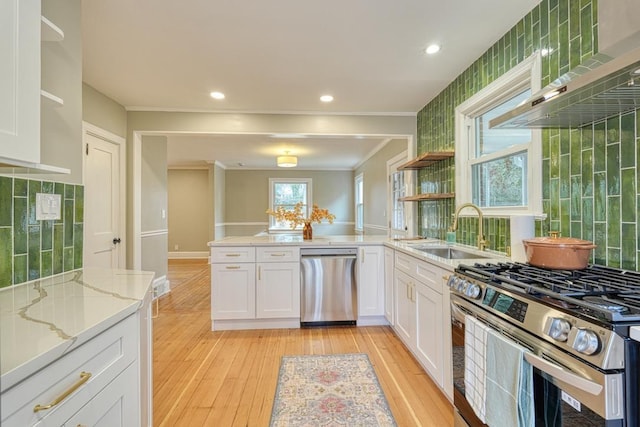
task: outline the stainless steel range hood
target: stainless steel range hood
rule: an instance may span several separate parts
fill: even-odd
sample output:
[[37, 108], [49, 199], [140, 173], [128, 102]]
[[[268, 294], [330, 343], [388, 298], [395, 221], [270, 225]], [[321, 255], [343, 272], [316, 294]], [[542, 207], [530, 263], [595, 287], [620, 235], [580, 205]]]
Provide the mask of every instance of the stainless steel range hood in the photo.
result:
[[614, 115], [640, 108], [640, 47], [612, 59], [605, 55], [599, 54], [575, 69], [559, 78], [521, 105], [510, 111], [491, 120], [489, 124], [491, 128], [575, 128]]

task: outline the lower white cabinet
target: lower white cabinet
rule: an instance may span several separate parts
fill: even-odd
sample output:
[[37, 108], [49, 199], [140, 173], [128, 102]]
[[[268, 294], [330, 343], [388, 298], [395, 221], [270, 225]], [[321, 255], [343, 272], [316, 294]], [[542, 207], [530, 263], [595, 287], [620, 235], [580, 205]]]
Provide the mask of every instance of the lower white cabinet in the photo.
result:
[[449, 313], [450, 313], [448, 293], [445, 282], [450, 273], [443, 268], [395, 250], [394, 265], [394, 279], [395, 315], [393, 327], [396, 333], [414, 355], [425, 370], [444, 391], [452, 400], [451, 339]]
[[300, 317], [300, 262], [291, 262], [283, 263], [275, 262], [273, 263], [260, 263], [257, 265], [256, 300], [256, 318], [283, 318]]
[[234, 264], [211, 264], [211, 275], [212, 289], [211, 296], [212, 320], [227, 319], [251, 319], [255, 318], [256, 295], [255, 292], [255, 274], [256, 270], [255, 263], [238, 263]]
[[362, 324], [363, 317], [372, 316], [383, 318], [384, 314], [384, 255], [383, 246], [362, 246], [359, 248], [358, 261], [358, 323]]
[[394, 312], [395, 300], [393, 283], [394, 271], [394, 257], [395, 253], [393, 249], [385, 247], [384, 250], [384, 314], [386, 319], [390, 325], [394, 325]]

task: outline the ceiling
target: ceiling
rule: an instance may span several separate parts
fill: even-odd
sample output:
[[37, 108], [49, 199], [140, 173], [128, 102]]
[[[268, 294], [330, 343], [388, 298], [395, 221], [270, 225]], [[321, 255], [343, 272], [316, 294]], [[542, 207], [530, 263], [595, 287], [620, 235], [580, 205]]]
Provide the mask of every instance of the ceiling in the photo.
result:
[[[130, 110], [198, 111], [227, 112], [414, 115], [537, 4], [538, 0], [507, 1], [503, 0], [326, 0], [319, 2], [292, 0], [257, 0], [246, 2], [227, 0], [82, 0], [83, 81]], [[199, 164], [214, 158], [227, 167], [262, 167], [274, 167], [274, 156], [259, 148], [275, 142], [271, 135], [169, 135], [169, 164]], [[323, 137], [315, 134], [313, 138], [281, 140], [277, 142], [299, 156], [307, 168], [351, 168], [382, 143], [385, 138]], [[435, 55], [425, 55], [424, 50], [430, 43], [439, 43], [443, 48]], [[208, 95], [212, 91], [224, 92], [225, 100], [215, 100]], [[335, 99], [330, 103], [321, 103], [318, 97], [330, 93]], [[303, 155], [309, 147], [326, 145], [325, 149]]]

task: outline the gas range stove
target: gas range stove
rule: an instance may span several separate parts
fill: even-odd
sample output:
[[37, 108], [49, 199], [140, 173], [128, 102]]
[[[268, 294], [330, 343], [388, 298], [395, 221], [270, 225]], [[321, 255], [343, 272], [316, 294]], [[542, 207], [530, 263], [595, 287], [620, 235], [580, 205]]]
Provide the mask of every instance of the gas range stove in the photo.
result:
[[629, 326], [640, 324], [640, 273], [600, 266], [591, 266], [582, 270], [551, 270], [520, 263], [459, 265], [447, 283], [452, 293], [478, 306], [493, 316], [497, 316], [585, 362], [605, 370], [624, 369], [625, 362], [624, 349], [624, 339], [629, 337]]

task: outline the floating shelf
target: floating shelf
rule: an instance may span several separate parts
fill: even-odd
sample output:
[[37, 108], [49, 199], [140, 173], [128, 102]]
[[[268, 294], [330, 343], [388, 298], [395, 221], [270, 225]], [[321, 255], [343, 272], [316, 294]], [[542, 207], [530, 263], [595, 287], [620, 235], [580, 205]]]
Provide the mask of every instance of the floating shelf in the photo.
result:
[[45, 17], [41, 15], [41, 41], [49, 41], [58, 42], [64, 40], [64, 32], [57, 26], [52, 22]]
[[425, 194], [419, 194], [411, 196], [403, 197], [398, 200], [403, 201], [407, 201], [405, 202], [414, 201], [437, 200], [454, 198], [456, 193], [427, 193]]
[[57, 106], [62, 106], [64, 105], [64, 101], [63, 99], [44, 90], [41, 90], [41, 99], [47, 102], [52, 105]]
[[441, 152], [429, 152], [425, 153], [418, 157], [398, 167], [398, 170], [405, 170], [420, 169], [433, 164], [440, 161], [448, 159], [454, 157], [454, 151], [443, 151]]

